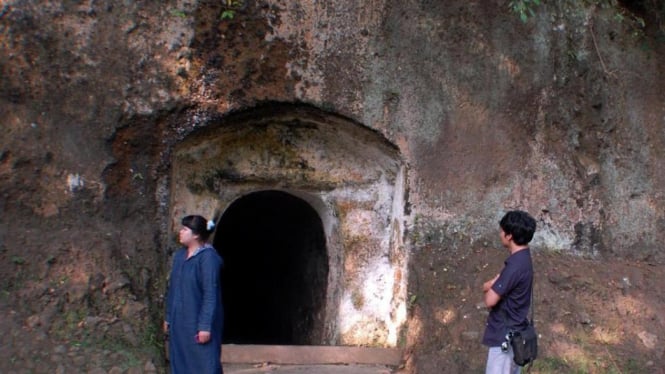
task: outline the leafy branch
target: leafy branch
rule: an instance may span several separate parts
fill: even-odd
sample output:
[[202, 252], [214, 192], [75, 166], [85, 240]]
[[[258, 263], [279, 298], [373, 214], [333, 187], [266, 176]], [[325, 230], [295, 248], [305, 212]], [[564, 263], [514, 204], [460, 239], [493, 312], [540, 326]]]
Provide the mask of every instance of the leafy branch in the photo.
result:
[[510, 9], [520, 17], [521, 21], [526, 23], [530, 17], [534, 17], [535, 15], [534, 8], [542, 3], [540, 0], [513, 0], [515, 1], [510, 1], [509, 5]]
[[227, 19], [229, 20], [234, 19], [236, 13], [244, 4], [244, 0], [223, 0], [224, 5], [224, 10], [221, 12], [220, 17], [223, 20]]

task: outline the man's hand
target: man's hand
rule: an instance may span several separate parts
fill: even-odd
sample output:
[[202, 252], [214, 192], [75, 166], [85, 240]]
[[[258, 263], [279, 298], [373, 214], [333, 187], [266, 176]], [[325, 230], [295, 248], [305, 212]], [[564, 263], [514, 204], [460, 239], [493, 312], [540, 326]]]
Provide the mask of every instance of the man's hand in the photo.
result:
[[200, 344], [204, 344], [210, 341], [211, 339], [211, 333], [208, 331], [199, 331], [198, 334], [198, 341]]
[[488, 281], [483, 284], [483, 292], [485, 293], [489, 291], [498, 278], [499, 276], [499, 274], [497, 274], [494, 278]]

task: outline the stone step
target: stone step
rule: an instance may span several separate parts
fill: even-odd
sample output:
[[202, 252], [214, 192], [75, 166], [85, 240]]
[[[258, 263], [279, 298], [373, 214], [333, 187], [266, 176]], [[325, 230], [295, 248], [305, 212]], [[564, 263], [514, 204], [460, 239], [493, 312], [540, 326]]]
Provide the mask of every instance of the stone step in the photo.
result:
[[336, 346], [295, 346], [273, 345], [237, 345], [229, 344], [222, 347], [222, 362], [230, 364], [256, 364], [267, 363], [281, 365], [331, 365], [342, 364], [399, 366], [402, 360], [403, 353], [401, 349], [391, 348], [354, 347]]
[[389, 367], [378, 365], [276, 365], [272, 364], [264, 365], [234, 364], [224, 364], [224, 374], [262, 374], [266, 373], [277, 374], [392, 374], [393, 372]]

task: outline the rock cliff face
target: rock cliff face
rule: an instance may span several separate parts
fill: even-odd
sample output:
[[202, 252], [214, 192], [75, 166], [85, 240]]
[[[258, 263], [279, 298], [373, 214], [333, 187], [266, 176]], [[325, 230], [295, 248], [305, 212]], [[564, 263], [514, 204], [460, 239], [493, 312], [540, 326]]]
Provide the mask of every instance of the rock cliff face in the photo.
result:
[[[665, 262], [665, 173], [660, 171], [665, 160], [664, 48], [655, 10], [628, 2], [558, 2], [537, 7], [535, 16], [525, 24], [501, 1], [415, 1], [376, 0], [360, 2], [239, 1], [230, 9], [225, 1], [14, 1], [4, 1], [0, 13], [0, 121], [0, 251], [3, 306], [53, 335], [82, 334], [84, 318], [98, 318], [91, 328], [138, 346], [152, 344], [160, 314], [175, 226], [184, 212], [220, 216], [237, 198], [256, 191], [278, 190], [307, 201], [320, 216], [327, 242], [328, 266], [323, 280], [326, 304], [317, 313], [314, 343], [396, 345], [405, 332], [409, 295], [426, 286], [428, 258], [422, 248], [438, 247], [447, 256], [462, 256], [472, 246], [496, 246], [497, 221], [506, 209], [527, 209], [540, 221], [534, 247], [599, 258], [617, 257]], [[219, 16], [231, 9], [233, 18]]]

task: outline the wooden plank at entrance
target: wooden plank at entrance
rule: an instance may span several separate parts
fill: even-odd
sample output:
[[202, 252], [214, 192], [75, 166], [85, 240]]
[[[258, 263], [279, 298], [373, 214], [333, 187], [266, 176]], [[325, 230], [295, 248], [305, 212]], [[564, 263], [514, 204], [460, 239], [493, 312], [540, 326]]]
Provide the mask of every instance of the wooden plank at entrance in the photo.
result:
[[222, 363], [272, 363], [286, 365], [346, 364], [382, 365], [397, 366], [401, 363], [403, 354], [402, 349], [391, 348], [348, 347], [340, 346], [291, 346], [269, 345], [236, 345], [231, 344], [222, 346]]

